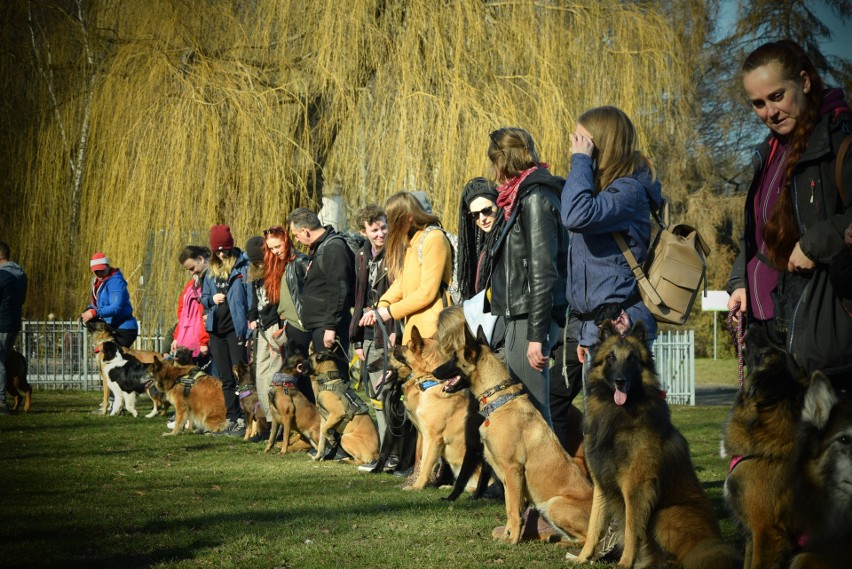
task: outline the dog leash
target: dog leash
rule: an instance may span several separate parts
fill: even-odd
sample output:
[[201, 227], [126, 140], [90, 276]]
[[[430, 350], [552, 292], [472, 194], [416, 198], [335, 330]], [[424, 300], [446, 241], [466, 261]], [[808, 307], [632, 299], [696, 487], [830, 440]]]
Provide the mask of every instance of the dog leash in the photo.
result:
[[740, 314], [738, 319], [734, 317], [740, 312], [740, 303], [737, 303], [729, 312], [727, 319], [727, 323], [731, 338], [737, 352], [738, 368], [738, 386], [742, 388], [744, 377], [744, 322], [746, 318], [746, 314]]

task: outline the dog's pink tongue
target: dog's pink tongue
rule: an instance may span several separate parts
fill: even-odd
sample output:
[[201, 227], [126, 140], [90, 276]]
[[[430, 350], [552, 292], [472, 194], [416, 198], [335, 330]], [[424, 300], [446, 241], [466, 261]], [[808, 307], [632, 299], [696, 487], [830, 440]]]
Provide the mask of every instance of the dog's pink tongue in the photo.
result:
[[614, 393], [614, 400], [615, 404], [621, 406], [625, 404], [627, 400], [627, 394], [624, 392], [616, 389]]

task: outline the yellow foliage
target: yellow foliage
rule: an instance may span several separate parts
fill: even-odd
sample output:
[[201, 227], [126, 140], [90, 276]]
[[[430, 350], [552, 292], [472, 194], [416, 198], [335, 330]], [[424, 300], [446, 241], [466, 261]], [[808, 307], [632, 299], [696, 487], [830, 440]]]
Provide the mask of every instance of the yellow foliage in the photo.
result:
[[[664, 16], [648, 5], [615, 1], [502, 1], [258, 0], [253, 2], [170, 0], [84, 2], [81, 13], [75, 1], [46, 1], [37, 3], [12, 2], [3, 7], [0, 69], [9, 117], [3, 119], [4, 210], [9, 212], [0, 231], [32, 278], [27, 314], [38, 318], [49, 312], [73, 318], [84, 305], [89, 278], [88, 258], [96, 249], [106, 252], [127, 276], [138, 316], [145, 321], [171, 323], [176, 299], [186, 278], [176, 259], [184, 244], [206, 244], [211, 224], [229, 223], [239, 246], [270, 225], [281, 223], [295, 206], [317, 207], [320, 194], [342, 194], [350, 212], [402, 189], [425, 189], [447, 228], [454, 229], [461, 187], [471, 177], [487, 174], [488, 133], [500, 126], [516, 125], [529, 130], [555, 173], [564, 175], [575, 117], [590, 107], [606, 104], [622, 107], [636, 123], [644, 150], [655, 159], [667, 193], [685, 212], [687, 195], [702, 189], [702, 158], [693, 131], [692, 63], [701, 44], [684, 46]], [[704, 208], [697, 215], [709, 224], [702, 233], [715, 234]]]

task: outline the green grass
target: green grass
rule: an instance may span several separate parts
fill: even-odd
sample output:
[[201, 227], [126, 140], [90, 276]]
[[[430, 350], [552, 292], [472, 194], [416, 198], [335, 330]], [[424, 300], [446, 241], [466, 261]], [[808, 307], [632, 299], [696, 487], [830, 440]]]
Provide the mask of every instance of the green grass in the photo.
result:
[[[100, 393], [36, 391], [31, 413], [0, 418], [0, 474], [5, 532], [0, 546], [3, 567], [129, 567], [362, 568], [551, 567], [564, 565], [564, 548], [536, 542], [510, 546], [491, 541], [491, 528], [505, 523], [504, 505], [490, 501], [473, 501], [463, 497], [454, 504], [440, 500], [449, 490], [432, 488], [419, 492], [401, 491], [399, 478], [360, 473], [352, 465], [312, 462], [303, 452], [282, 456], [262, 454], [262, 446], [229, 438], [192, 435], [162, 437], [166, 422], [161, 418], [104, 417], [91, 413], [100, 400]], [[691, 443], [696, 468], [721, 520], [726, 540], [736, 539], [720, 492], [727, 465], [718, 455], [719, 434], [727, 409], [723, 407], [694, 408], [672, 407], [674, 421]]]
[[696, 386], [700, 387], [719, 386], [725, 386], [734, 387], [738, 385], [738, 369], [737, 360], [734, 358], [713, 360], [712, 358], [695, 358], [695, 365]]

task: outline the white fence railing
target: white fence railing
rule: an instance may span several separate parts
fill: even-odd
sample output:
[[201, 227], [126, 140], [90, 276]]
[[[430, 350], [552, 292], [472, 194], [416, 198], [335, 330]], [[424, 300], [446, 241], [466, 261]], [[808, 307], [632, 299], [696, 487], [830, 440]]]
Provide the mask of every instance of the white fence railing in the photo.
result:
[[[28, 364], [28, 380], [30, 384], [46, 389], [70, 389], [93, 390], [101, 389], [102, 383], [92, 349], [90, 345], [88, 333], [79, 321], [54, 321], [24, 321], [22, 329], [17, 338], [15, 348], [26, 356]], [[150, 332], [140, 322], [140, 334], [133, 347], [152, 350], [168, 351], [163, 334], [158, 330]]]
[[669, 404], [690, 405], [695, 405], [695, 367], [694, 330], [689, 330], [659, 332], [653, 346], [654, 356], [658, 374], [662, 384], [662, 388], [667, 392], [666, 399]]

